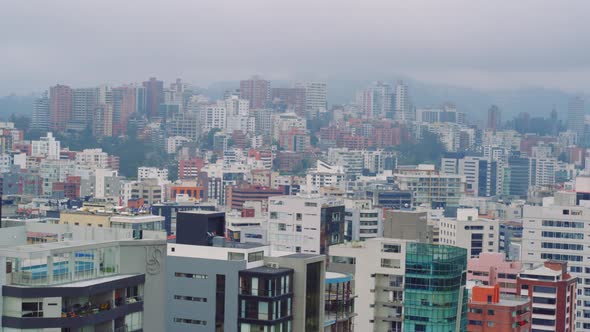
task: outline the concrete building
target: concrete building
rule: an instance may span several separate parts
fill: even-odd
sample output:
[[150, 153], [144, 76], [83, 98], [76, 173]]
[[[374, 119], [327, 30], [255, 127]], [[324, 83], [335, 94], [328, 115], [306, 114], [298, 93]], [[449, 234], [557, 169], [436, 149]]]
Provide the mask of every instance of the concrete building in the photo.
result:
[[349, 241], [364, 241], [367, 239], [383, 236], [383, 210], [379, 208], [373, 208], [371, 200], [360, 200], [344, 199], [345, 209], [345, 220], [346, 224], [345, 229], [346, 239]]
[[58, 132], [63, 132], [66, 128], [66, 126], [72, 115], [72, 89], [68, 86], [58, 84], [58, 85], [50, 87], [49, 94], [50, 127], [51, 130]]
[[477, 258], [469, 258], [467, 266], [467, 280], [481, 282], [482, 285], [487, 286], [498, 285], [501, 294], [517, 294], [516, 283], [518, 273], [523, 270], [523, 264], [519, 261], [507, 261], [503, 253], [489, 252], [481, 252]]
[[270, 102], [270, 97], [271, 87], [270, 81], [262, 79], [258, 76], [253, 76], [251, 79], [245, 80], [240, 81], [240, 98], [244, 99], [249, 101], [249, 107], [255, 109], [261, 109], [267, 107]]
[[268, 208], [269, 214], [268, 239], [273, 251], [280, 251], [313, 254], [328, 254], [329, 246], [344, 242], [345, 208], [344, 203], [338, 199], [316, 195], [306, 196], [278, 196], [269, 198]]
[[160, 183], [168, 180], [168, 169], [164, 168], [150, 167], [139, 167], [138, 170], [138, 181], [141, 181], [147, 179], [158, 179]]
[[439, 221], [439, 243], [443, 244], [452, 245], [467, 249], [470, 257], [478, 257], [481, 252], [497, 252], [499, 240], [499, 220], [485, 219], [479, 218], [477, 209], [457, 209], [457, 218], [444, 218]]
[[[270, 247], [257, 244], [243, 244], [227, 241], [222, 237], [211, 237], [211, 241], [205, 246], [196, 244], [190, 239], [195, 238], [200, 239], [210, 237], [208, 229], [187, 229], [199, 221], [179, 219], [179, 235], [190, 230], [191, 238], [177, 238], [177, 244], [168, 244], [167, 277], [168, 286], [167, 331], [259, 331], [267, 329], [277, 331], [320, 331], [324, 325], [325, 257], [320, 255], [294, 254], [278, 257], [270, 257]], [[212, 215], [200, 214], [211, 221]]]
[[424, 204], [428, 207], [436, 208], [441, 207], [445, 208], [458, 207], [460, 198], [465, 194], [465, 177], [458, 175], [445, 175], [436, 170], [433, 165], [419, 165], [413, 168], [398, 168], [394, 174], [395, 182], [399, 184], [399, 189], [411, 191], [413, 195], [413, 204], [417, 206]]
[[[355, 314], [354, 331], [432, 331], [438, 328], [448, 331], [465, 331], [467, 320], [467, 293], [465, 289], [465, 281], [460, 277], [466, 271], [467, 257], [465, 249], [450, 246], [425, 244], [397, 239], [374, 238], [363, 242], [352, 242], [331, 247], [329, 270], [354, 274]], [[446, 288], [437, 290], [423, 286], [430, 283], [433, 279], [449, 281]], [[439, 265], [449, 267], [444, 269], [432, 268]]]
[[[165, 330], [164, 306], [165, 288], [161, 287], [165, 282], [165, 240], [133, 240], [129, 238], [122, 240], [95, 240], [96, 233], [90, 236], [85, 232], [87, 240], [62, 240], [58, 242], [26, 245], [27, 233], [31, 234], [29, 226], [3, 228], [1, 234], [3, 247], [0, 251], [0, 278], [3, 286], [0, 307], [3, 313], [2, 331], [20, 331], [24, 330], [49, 331], [74, 330], [109, 331], [161, 331]], [[43, 225], [45, 231], [60, 228], [60, 225]], [[74, 234], [85, 227], [78, 227]], [[71, 230], [63, 234], [72, 234]]]
[[306, 99], [305, 103], [306, 107], [306, 118], [311, 119], [316, 119], [319, 112], [327, 109], [327, 84], [323, 82], [301, 82], [296, 84], [296, 87], [303, 88], [305, 89], [305, 95]]
[[411, 210], [385, 210], [383, 224], [383, 238], [392, 238], [408, 240], [414, 240], [423, 243], [428, 243], [432, 242], [432, 228], [428, 223], [428, 213], [423, 211]]
[[42, 137], [38, 140], [31, 141], [31, 155], [37, 157], [43, 157], [49, 159], [59, 159], [60, 153], [60, 141], [56, 140], [52, 133], [48, 132], [46, 136]]
[[538, 265], [529, 270], [525, 270], [519, 274], [517, 281], [517, 294], [527, 296], [532, 299], [532, 331], [551, 331], [560, 332], [580, 330], [587, 330], [584, 326], [578, 326], [576, 314], [576, 294], [577, 278], [571, 275], [567, 271], [567, 262], [547, 261], [542, 265]]
[[511, 332], [528, 332], [531, 328], [531, 299], [525, 296], [507, 296], [500, 293], [500, 288], [497, 284], [496, 286], [476, 286], [472, 288], [468, 308], [468, 320], [467, 331], [472, 332], [490, 332], [494, 331]]
[[539, 265], [548, 260], [568, 261], [568, 272], [583, 282], [578, 282], [576, 330], [590, 331], [590, 301], [590, 289], [586, 288], [585, 280], [590, 280], [590, 261], [588, 257], [590, 252], [586, 244], [586, 239], [590, 237], [590, 225], [587, 221], [590, 215], [590, 209], [587, 205], [588, 192], [590, 191], [585, 183], [588, 178], [578, 177], [576, 181], [576, 192], [557, 192], [553, 198], [545, 198], [542, 206], [524, 206], [523, 212], [522, 249], [522, 262], [528, 266]]
[[581, 97], [577, 96], [570, 99], [568, 103], [567, 124], [567, 129], [572, 131], [576, 133], [579, 140], [584, 136], [585, 130], [585, 118], [584, 101]]

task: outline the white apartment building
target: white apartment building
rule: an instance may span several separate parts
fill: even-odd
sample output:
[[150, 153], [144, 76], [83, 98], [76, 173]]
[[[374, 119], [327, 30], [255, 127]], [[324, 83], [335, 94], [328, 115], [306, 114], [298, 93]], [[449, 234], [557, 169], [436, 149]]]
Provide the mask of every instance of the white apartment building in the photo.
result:
[[280, 196], [270, 197], [268, 201], [268, 238], [272, 251], [297, 252], [311, 254], [326, 254], [330, 245], [344, 242], [344, 227], [345, 211], [344, 204], [340, 199], [315, 195], [307, 195], [303, 196]]
[[346, 236], [348, 241], [364, 241], [369, 239], [383, 236], [383, 209], [379, 208], [374, 208], [372, 204], [372, 200], [362, 199], [363, 200], [344, 199], [345, 206]]
[[[354, 331], [402, 331], [404, 288], [406, 245], [409, 241], [397, 239], [376, 238], [361, 242], [352, 242], [330, 247], [330, 263], [332, 267], [344, 272], [353, 273], [355, 277], [355, 293], [357, 297], [355, 301], [355, 312], [357, 316], [354, 320]], [[391, 329], [393, 324], [398, 329]]]
[[306, 188], [308, 192], [318, 192], [320, 188], [328, 187], [344, 189], [345, 172], [342, 166], [338, 166], [332, 165], [321, 160], [316, 160], [316, 168], [308, 171], [306, 177]]
[[272, 136], [273, 140], [279, 140], [281, 133], [285, 132], [292, 128], [306, 129], [306, 120], [300, 117], [294, 113], [283, 113], [279, 114], [272, 114]]
[[209, 131], [215, 128], [223, 130], [227, 129], [226, 128], [226, 110], [224, 104], [205, 105], [201, 110], [201, 121], [202, 131], [205, 132]]
[[523, 211], [523, 233], [521, 255], [522, 262], [527, 266], [531, 266], [535, 264], [541, 264], [548, 260], [567, 261], [569, 271], [573, 276], [578, 277], [576, 331], [590, 331], [590, 247], [587, 242], [590, 237], [590, 205], [588, 200], [582, 199], [578, 205], [576, 204], [577, 196], [587, 196], [588, 188], [582, 189], [580, 185], [589, 178], [577, 178], [576, 183], [576, 190], [585, 192], [557, 192], [553, 198], [545, 198], [542, 206], [535, 206], [525, 205]]
[[458, 209], [456, 218], [452, 219], [448, 218], [442, 218], [439, 222], [439, 244], [451, 245], [467, 249], [469, 257], [478, 257], [481, 252], [497, 252], [499, 243], [499, 221], [490, 219], [481, 219], [478, 215], [478, 210], [474, 208], [468, 209]]
[[150, 167], [139, 167], [138, 170], [138, 181], [141, 181], [145, 179], [158, 179], [160, 183], [161, 182], [164, 182], [168, 180], [168, 169], [164, 168]]
[[173, 137], [168, 137], [166, 140], [166, 151], [168, 154], [172, 154], [176, 153], [177, 149], [184, 143], [190, 141], [190, 139], [182, 136], [171, 136]]
[[107, 153], [102, 151], [102, 149], [98, 148], [96, 149], [84, 149], [83, 151], [76, 153], [75, 159], [77, 164], [82, 165], [88, 165], [97, 168], [108, 168], [109, 161], [109, 157]]
[[59, 159], [60, 155], [60, 141], [58, 141], [54, 138], [52, 133], [48, 131], [46, 137], [41, 137], [40, 140], [35, 140], [31, 141], [31, 155], [35, 157], [44, 157], [48, 159]]
[[465, 177], [460, 175], [445, 175], [436, 170], [434, 165], [421, 164], [415, 167], [398, 167], [395, 171], [394, 178], [400, 189], [412, 191], [413, 197], [414, 205], [418, 206], [425, 203], [428, 207], [451, 206], [458, 206], [460, 199], [465, 193]]
[[327, 84], [324, 82], [301, 82], [296, 84], [296, 87], [302, 87], [305, 89], [306, 105], [308, 118], [315, 118], [315, 115], [319, 112], [327, 109]]

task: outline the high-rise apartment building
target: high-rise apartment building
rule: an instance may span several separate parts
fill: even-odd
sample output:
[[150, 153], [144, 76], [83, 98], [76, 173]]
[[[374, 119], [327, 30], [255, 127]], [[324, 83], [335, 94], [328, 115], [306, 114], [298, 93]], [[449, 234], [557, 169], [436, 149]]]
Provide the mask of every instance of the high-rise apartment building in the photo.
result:
[[258, 76], [254, 76], [249, 79], [240, 81], [240, 98], [243, 99], [249, 100], [249, 104], [250, 108], [257, 109], [263, 108], [267, 107], [270, 102], [270, 81], [265, 80]]
[[354, 331], [465, 331], [467, 320], [467, 294], [464, 275], [466, 271], [467, 257], [466, 250], [458, 247], [420, 243], [397, 239], [375, 238], [360, 242], [351, 242], [331, 247], [329, 270], [354, 274], [354, 293], [357, 297], [355, 303]]
[[452, 245], [467, 249], [469, 257], [478, 257], [480, 253], [491, 252], [496, 252], [498, 247], [499, 235], [499, 220], [479, 218], [477, 208], [466, 209], [462, 208], [457, 209], [457, 218], [444, 218], [439, 221], [439, 243], [444, 244]]
[[581, 140], [584, 134], [585, 130], [585, 118], [584, 101], [581, 97], [577, 96], [570, 99], [568, 105], [567, 122], [567, 126], [568, 130], [575, 132], [578, 136], [578, 140]]
[[291, 88], [271, 88], [271, 100], [273, 104], [273, 107], [276, 107], [280, 110], [287, 112], [293, 112], [299, 116], [305, 117], [306, 109], [306, 95], [305, 88], [299, 87], [295, 87]]
[[[590, 215], [590, 209], [586, 204], [589, 193], [588, 186], [583, 183], [589, 178], [579, 177], [576, 180], [576, 192], [557, 192], [553, 198], [545, 199], [542, 206], [525, 205], [523, 209], [522, 251], [521, 255], [523, 263], [527, 266], [540, 265], [548, 261], [558, 261], [567, 262], [568, 273], [581, 281], [577, 285], [577, 300], [575, 307], [578, 313], [570, 318], [570, 322], [576, 315], [576, 331], [590, 331], [590, 288], [587, 287], [586, 280], [590, 280], [590, 249], [587, 245], [587, 240], [590, 236], [590, 226], [588, 222]], [[555, 306], [555, 292], [542, 297], [552, 297], [551, 303], [545, 303]], [[555, 275], [553, 280], [563, 280], [561, 270], [559, 276]]]
[[65, 130], [68, 122], [72, 116], [72, 89], [68, 86], [59, 84], [50, 88], [49, 102], [50, 118], [50, 126], [51, 130], [60, 132]]
[[494, 105], [493, 105], [488, 109], [487, 120], [487, 129], [495, 131], [500, 129], [501, 125], [501, 111], [498, 106]]
[[404, 190], [411, 191], [413, 196], [413, 204], [417, 206], [425, 203], [429, 207], [458, 207], [460, 198], [465, 192], [465, 177], [460, 175], [448, 175], [442, 174], [435, 169], [434, 165], [419, 165], [414, 167], [399, 167], [395, 170], [394, 177], [395, 181], [399, 184], [399, 189]]
[[73, 96], [72, 111], [72, 117], [71, 121], [79, 126], [89, 126], [92, 122], [93, 114], [95, 109], [98, 104], [98, 88], [80, 88], [78, 89], [73, 89], [72, 92]]
[[228, 242], [225, 238], [212, 236], [216, 227], [207, 229], [207, 225], [216, 224], [222, 213], [195, 213], [180, 213], [179, 216], [201, 216], [198, 218], [178, 219], [178, 235], [189, 232], [168, 247], [167, 268], [168, 299], [167, 314], [167, 330], [174, 331], [322, 331], [324, 325], [325, 257], [321, 255], [295, 254], [273, 257], [269, 247], [260, 244]]
[[136, 102], [137, 100], [135, 88], [128, 86], [112, 88], [111, 92], [112, 94], [113, 118], [113, 136], [126, 135], [129, 119], [136, 110]]
[[31, 122], [31, 129], [39, 132], [47, 132], [50, 128], [50, 102], [46, 91], [38, 98], [36, 98], [33, 104], [33, 110]]
[[492, 332], [496, 331], [527, 332], [531, 330], [531, 299], [525, 296], [508, 296], [501, 294], [499, 285], [493, 286], [474, 286], [471, 290], [470, 300], [468, 306], [468, 319], [467, 332]]
[[407, 121], [413, 120], [414, 116], [408, 93], [408, 86], [401, 80], [396, 83], [395, 89], [394, 108], [394, 119], [398, 120]]
[[146, 112], [149, 118], [150, 117], [158, 116], [159, 110], [159, 105], [164, 103], [164, 96], [163, 81], [158, 80], [154, 77], [152, 77], [147, 81], [143, 82], [143, 85], [146, 89], [146, 101], [147, 99], [146, 108]]
[[268, 227], [268, 237], [272, 250], [310, 254], [327, 254], [331, 245], [342, 243], [344, 239], [345, 209], [344, 203], [338, 199], [316, 195], [307, 196], [277, 196], [269, 198], [268, 209], [269, 220]]
[[517, 294], [516, 283], [518, 273], [522, 271], [523, 267], [521, 261], [507, 261], [505, 256], [503, 253], [491, 252], [481, 252], [478, 257], [470, 258], [467, 266], [468, 270], [467, 277], [467, 281], [476, 281], [486, 286], [491, 286], [498, 285], [501, 294]]
[[327, 84], [323, 82], [301, 82], [296, 84], [296, 87], [305, 88], [306, 106], [306, 119], [315, 119], [320, 111], [327, 109]]
[[372, 119], [386, 118], [384, 117], [392, 118], [393, 114], [391, 110], [392, 104], [392, 94], [391, 87], [388, 83], [378, 82], [372, 86], [364, 90], [359, 93], [357, 103], [361, 105], [365, 118]]
[[[532, 331], [550, 331], [561, 332], [587, 330], [582, 324], [578, 324], [577, 320], [584, 317], [576, 316], [576, 290], [577, 278], [567, 272], [568, 261], [546, 261], [544, 264], [535, 266], [531, 269], [525, 270], [520, 273], [517, 280], [517, 294], [527, 296], [532, 299]], [[578, 313], [585, 311], [578, 309]]]

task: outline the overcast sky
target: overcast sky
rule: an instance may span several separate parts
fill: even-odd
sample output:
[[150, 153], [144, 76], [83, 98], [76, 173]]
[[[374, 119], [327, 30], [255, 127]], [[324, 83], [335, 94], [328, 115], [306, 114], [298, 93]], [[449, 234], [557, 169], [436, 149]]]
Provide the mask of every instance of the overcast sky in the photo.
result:
[[337, 78], [389, 79], [401, 74], [423, 81], [489, 89], [537, 86], [590, 93], [590, 18], [590, 1], [500, 0], [433, 0], [429, 1], [405, 0], [362, 1], [302, 0], [168, 0], [164, 1], [86, 0], [5, 0], [0, 2], [0, 95], [11, 93], [26, 94], [59, 82], [76, 87], [97, 85], [102, 82], [117, 84], [139, 81], [154, 75], [168, 81], [176, 77], [202, 85], [216, 81], [241, 79], [256, 73], [273, 80], [310, 79], [330, 80]]

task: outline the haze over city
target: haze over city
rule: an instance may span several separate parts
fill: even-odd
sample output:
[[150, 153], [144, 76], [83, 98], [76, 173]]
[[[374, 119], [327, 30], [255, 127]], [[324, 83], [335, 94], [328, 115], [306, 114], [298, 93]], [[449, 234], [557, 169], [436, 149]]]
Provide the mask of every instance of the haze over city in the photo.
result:
[[588, 1], [492, 1], [345, 1], [211, 1], [123, 2], [114, 0], [81, 2], [57, 0], [47, 6], [45, 1], [13, 1], [4, 3], [0, 12], [1, 70], [0, 95], [37, 93], [56, 81], [78, 86], [91, 86], [102, 82], [116, 84], [138, 81], [151, 74], [169, 80], [181, 77], [186, 81], [204, 86], [217, 81], [234, 81], [255, 73], [274, 80], [391, 80], [401, 75], [424, 82], [487, 89], [507, 89], [529, 87], [541, 87], [588, 93], [590, 89], [590, 48], [583, 38], [585, 32], [590, 31], [590, 23], [584, 16], [590, 9]]
[[390, 0], [386, 1], [282, 0], [116, 0], [3, 2], [0, 8], [0, 332], [590, 332], [590, 88], [589, 1]]

